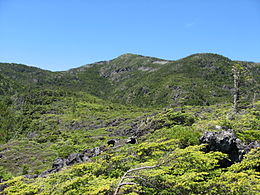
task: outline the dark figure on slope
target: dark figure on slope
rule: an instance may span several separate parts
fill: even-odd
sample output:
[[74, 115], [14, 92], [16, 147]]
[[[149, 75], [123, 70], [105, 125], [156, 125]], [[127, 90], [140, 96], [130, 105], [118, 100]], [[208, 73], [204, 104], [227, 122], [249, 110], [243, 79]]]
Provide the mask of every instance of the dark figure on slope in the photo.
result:
[[107, 143], [110, 147], [111, 144], [113, 148], [116, 142], [116, 140], [112, 139], [110, 140], [108, 140]]
[[129, 144], [136, 144], [137, 143], [137, 139], [134, 137], [130, 137], [126, 142], [127, 144], [131, 143]]

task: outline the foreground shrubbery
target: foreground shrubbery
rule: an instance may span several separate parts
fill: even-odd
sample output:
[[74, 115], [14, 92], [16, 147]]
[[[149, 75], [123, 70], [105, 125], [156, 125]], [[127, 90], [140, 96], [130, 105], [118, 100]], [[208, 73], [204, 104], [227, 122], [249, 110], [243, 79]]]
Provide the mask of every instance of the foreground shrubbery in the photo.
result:
[[134, 183], [134, 185], [123, 185], [118, 192], [126, 194], [130, 193], [133, 194], [257, 194], [260, 189], [260, 176], [256, 169], [259, 165], [259, 151], [253, 150], [249, 153], [241, 163], [233, 165], [226, 169], [222, 169], [217, 166], [219, 161], [227, 156], [218, 152], [205, 153], [200, 150], [202, 146], [191, 146], [184, 149], [179, 149], [176, 145], [178, 141], [174, 140], [158, 140], [152, 145], [145, 147], [145, 143], [130, 147], [126, 146], [118, 151], [104, 154], [91, 162], [76, 165], [69, 167], [58, 173], [52, 174], [46, 178], [28, 179], [21, 177], [17, 177], [5, 183], [9, 187], [4, 190], [5, 194], [33, 194], [37, 193], [44, 194], [112, 194], [124, 172], [132, 168], [149, 166], [154, 165], [159, 165], [152, 169], [141, 169], [131, 173], [127, 179], [123, 182]]
[[[259, 150], [255, 149], [245, 157], [243, 161], [224, 169], [219, 167], [219, 161], [227, 156], [218, 152], [205, 153], [200, 150], [203, 146], [199, 146], [199, 138], [204, 131], [217, 131], [221, 128], [231, 128], [241, 140], [248, 142], [259, 140], [259, 118], [258, 103], [253, 107], [241, 110], [239, 114], [233, 115], [231, 105], [205, 106], [189, 106], [178, 108], [171, 108], [160, 110], [139, 108], [108, 103], [85, 93], [67, 93], [62, 90], [34, 90], [30, 95], [26, 93], [16, 98], [8, 98], [0, 100], [1, 116], [0, 132], [2, 135], [0, 149], [0, 180], [6, 180], [4, 193], [11, 194], [112, 194], [116, 189], [120, 180], [126, 171], [139, 167], [156, 166], [150, 169], [142, 169], [130, 173], [124, 182], [134, 185], [122, 185], [118, 193], [133, 194], [259, 194]], [[53, 160], [58, 157], [65, 157], [72, 153], [81, 152], [85, 149], [89, 149], [98, 146], [105, 146], [108, 139], [118, 139], [118, 144], [114, 149], [107, 146], [105, 152], [87, 162], [69, 167], [65, 167], [62, 171], [49, 175], [45, 178], [28, 179], [19, 176], [23, 174], [38, 174], [51, 167]], [[132, 145], [125, 145], [125, 139], [135, 133], [138, 135], [138, 144]]]
[[[14, 177], [3, 184], [7, 186], [3, 192], [7, 194], [113, 194], [118, 188], [118, 194], [224, 194], [257, 194], [260, 190], [260, 176], [259, 172], [260, 158], [259, 149], [254, 149], [246, 155], [241, 163], [237, 163], [227, 168], [220, 168], [219, 163], [222, 159], [227, 158], [227, 155], [219, 152], [204, 153], [202, 149], [205, 145], [198, 145], [198, 139], [201, 135], [200, 130], [202, 124], [198, 117], [194, 117], [191, 113], [195, 111], [188, 107], [184, 113], [176, 112], [171, 109], [150, 117], [140, 123], [144, 129], [152, 125], [154, 129], [140, 138], [138, 144], [132, 145], [124, 145], [120, 147], [110, 148], [100, 155], [91, 159], [89, 162], [75, 165], [71, 167], [65, 167], [62, 171], [49, 175], [45, 178], [28, 179], [23, 177]], [[226, 112], [225, 110], [210, 112], [205, 119], [205, 112], [202, 107], [201, 116], [205, 121], [216, 120], [215, 115], [222, 112]], [[122, 178], [127, 171], [139, 168], [139, 170], [132, 171], [121, 181]], [[240, 121], [241, 127], [247, 129], [249, 125], [244, 125], [243, 121]], [[222, 123], [223, 119], [220, 116], [218, 125]], [[228, 124], [234, 123], [235, 119], [231, 119]], [[201, 108], [195, 108], [197, 114]], [[205, 128], [212, 128], [205, 123]], [[146, 170], [145, 167], [154, 167]], [[237, 118], [243, 118], [243, 114]], [[159, 121], [155, 127], [155, 121]], [[183, 121], [193, 121], [187, 123]], [[215, 109], [211, 107], [207, 109]], [[146, 122], [146, 126], [142, 125]]]

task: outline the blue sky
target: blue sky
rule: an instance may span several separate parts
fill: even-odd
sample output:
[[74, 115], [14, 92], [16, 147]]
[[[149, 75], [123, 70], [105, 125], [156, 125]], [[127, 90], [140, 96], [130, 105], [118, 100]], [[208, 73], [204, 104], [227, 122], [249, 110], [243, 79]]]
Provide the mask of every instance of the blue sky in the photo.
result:
[[158, 0], [41, 0], [0, 0], [0, 62], [10, 62], [26, 64], [50, 70], [63, 70], [98, 61], [112, 59], [124, 53], [132, 53], [174, 60], [196, 53], [206, 52], [217, 53], [228, 57], [234, 60], [242, 60], [260, 62], [260, 0]]

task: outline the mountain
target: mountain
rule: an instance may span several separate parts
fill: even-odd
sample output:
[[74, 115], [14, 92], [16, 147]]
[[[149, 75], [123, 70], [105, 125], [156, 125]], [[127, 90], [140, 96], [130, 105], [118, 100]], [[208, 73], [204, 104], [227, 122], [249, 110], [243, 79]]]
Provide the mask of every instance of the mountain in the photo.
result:
[[[174, 61], [132, 54], [124, 54], [115, 59], [86, 65], [66, 71], [53, 72], [19, 64], [0, 63], [0, 193], [7, 194], [257, 194], [259, 190], [259, 176], [260, 104], [257, 92], [259, 88], [259, 63], [233, 61], [219, 54], [207, 54], [196, 54]], [[233, 77], [232, 66], [237, 63], [241, 66], [239, 111], [235, 113], [232, 106], [233, 86]], [[209, 140], [208, 145], [201, 144], [201, 140]]]
[[[232, 102], [233, 79], [232, 68], [233, 64], [237, 62], [220, 55], [206, 53], [204, 54], [195, 54], [176, 61], [172, 61], [132, 54], [124, 54], [115, 59], [108, 61], [103, 61], [62, 72], [51, 72], [29, 67], [10, 64], [1, 64], [0, 69], [2, 74], [10, 79], [14, 78], [26, 87], [38, 87], [45, 86], [51, 88], [60, 88], [69, 89], [75, 91], [83, 91], [112, 102], [145, 107], [157, 107], [187, 105], [210, 105], [218, 103], [228, 103]], [[259, 64], [246, 62], [238, 62], [245, 67], [248, 75], [246, 75], [252, 79], [247, 81], [244, 89], [247, 93], [247, 101], [253, 100], [253, 95], [248, 91], [253, 91], [250, 87], [251, 83], [249, 81], [259, 82]]]

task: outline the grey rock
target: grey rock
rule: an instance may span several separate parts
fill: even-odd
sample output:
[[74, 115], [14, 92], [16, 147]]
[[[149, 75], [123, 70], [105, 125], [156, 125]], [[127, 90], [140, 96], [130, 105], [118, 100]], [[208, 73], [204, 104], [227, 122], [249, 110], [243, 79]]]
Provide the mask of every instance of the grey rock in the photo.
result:
[[203, 144], [207, 144], [207, 145], [204, 150], [205, 152], [214, 151], [220, 151], [220, 152], [228, 154], [230, 161], [227, 160], [222, 162], [221, 165], [222, 167], [226, 167], [236, 162], [238, 162], [242, 161], [244, 155], [249, 152], [252, 148], [256, 148], [260, 146], [260, 143], [256, 141], [249, 144], [243, 143], [240, 139], [236, 138], [235, 133], [231, 130], [225, 130], [227, 131], [211, 132], [205, 132], [203, 136], [200, 139], [200, 143]]
[[1, 192], [6, 188], [9, 186], [6, 184], [0, 184], [0, 192]]
[[57, 158], [54, 162], [53, 161], [52, 168], [45, 171], [38, 175], [25, 175], [24, 177], [31, 179], [39, 177], [45, 177], [49, 174], [54, 173], [60, 171], [63, 167], [68, 166], [70, 166], [77, 163], [80, 163], [88, 161], [91, 158], [97, 156], [104, 151], [105, 151], [105, 146], [100, 146], [102, 147], [96, 147], [91, 149], [87, 149], [82, 152], [84, 153], [75, 153], [71, 154], [66, 158]]
[[24, 175], [25, 178], [32, 179], [37, 178], [39, 176], [36, 174], [34, 175]]
[[83, 157], [85, 156], [81, 153], [72, 153], [74, 154], [70, 154], [65, 161], [66, 165], [70, 166], [71, 165], [78, 163], [82, 163], [83, 161]]
[[84, 155], [83, 154], [83, 159], [82, 157], [83, 162], [85, 162], [89, 160], [90, 158]]
[[93, 157], [97, 156], [102, 152], [100, 147], [95, 147], [94, 149], [94, 153]]
[[57, 158], [54, 162], [52, 166], [53, 169], [62, 169], [60, 168], [64, 167], [65, 163], [65, 160], [61, 158]]
[[[96, 148], [88, 149], [84, 150], [83, 153], [75, 153], [71, 154], [66, 158], [57, 158], [54, 162], [51, 169], [47, 170], [43, 172], [39, 175], [37, 177], [45, 177], [49, 174], [54, 173], [59, 171], [65, 166], [70, 166], [74, 164], [79, 163], [85, 162], [87, 161], [92, 157], [98, 156], [100, 153], [104, 151], [105, 147], [94, 147]], [[28, 175], [24, 177], [31, 178], [32, 178], [35, 176]], [[34, 177], [36, 178], [36, 176]]]
[[51, 168], [53, 169], [49, 169], [47, 170], [42, 172], [38, 177], [45, 177], [49, 174], [58, 172], [59, 171], [61, 170], [59, 169]]
[[88, 157], [89, 158], [97, 156], [102, 152], [104, 151], [104, 147], [94, 147], [96, 148], [88, 149], [84, 150], [83, 152], [84, 156]]

